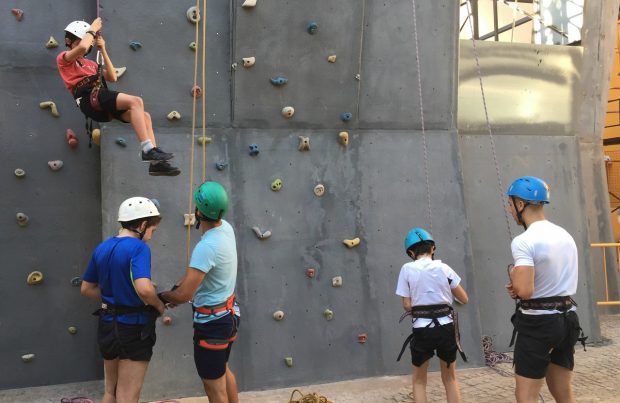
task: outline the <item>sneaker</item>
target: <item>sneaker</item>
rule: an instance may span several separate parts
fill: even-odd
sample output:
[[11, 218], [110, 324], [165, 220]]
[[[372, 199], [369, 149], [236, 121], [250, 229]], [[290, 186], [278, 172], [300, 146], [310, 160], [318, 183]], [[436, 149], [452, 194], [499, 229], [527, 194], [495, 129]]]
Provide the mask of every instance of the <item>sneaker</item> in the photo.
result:
[[179, 168], [172, 166], [166, 161], [160, 161], [155, 163], [151, 163], [149, 167], [149, 175], [154, 176], [178, 176], [181, 172]]
[[143, 150], [141, 153], [141, 157], [143, 162], [158, 161], [166, 161], [171, 159], [175, 156], [171, 153], [167, 153], [162, 150], [158, 147], [154, 147], [146, 153]]

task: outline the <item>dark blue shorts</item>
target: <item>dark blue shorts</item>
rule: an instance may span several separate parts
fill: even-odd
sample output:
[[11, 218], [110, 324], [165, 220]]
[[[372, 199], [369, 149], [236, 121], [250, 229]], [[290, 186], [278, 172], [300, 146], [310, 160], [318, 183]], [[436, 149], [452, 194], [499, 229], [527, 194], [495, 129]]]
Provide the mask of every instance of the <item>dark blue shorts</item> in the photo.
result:
[[106, 360], [123, 359], [128, 359], [134, 361], [150, 361], [156, 339], [155, 327], [147, 325], [132, 325], [120, 323], [116, 323], [116, 328], [113, 321], [106, 321], [100, 318], [98, 326], [97, 338], [100, 351], [102, 358]]
[[84, 115], [93, 120], [99, 122], [110, 122], [113, 118], [128, 124], [121, 116], [127, 110], [119, 110], [116, 106], [116, 100], [119, 93], [105, 88], [101, 88], [99, 94], [99, 101], [102, 111], [98, 111], [93, 108], [90, 103], [90, 94], [93, 88], [83, 87], [76, 91], [75, 99], [80, 99], [79, 104], [79, 108]]
[[233, 342], [236, 337], [240, 319], [237, 315], [229, 314], [221, 318], [204, 324], [198, 323], [194, 323], [194, 359], [197, 371], [201, 378], [210, 380], [222, 377], [225, 373]]

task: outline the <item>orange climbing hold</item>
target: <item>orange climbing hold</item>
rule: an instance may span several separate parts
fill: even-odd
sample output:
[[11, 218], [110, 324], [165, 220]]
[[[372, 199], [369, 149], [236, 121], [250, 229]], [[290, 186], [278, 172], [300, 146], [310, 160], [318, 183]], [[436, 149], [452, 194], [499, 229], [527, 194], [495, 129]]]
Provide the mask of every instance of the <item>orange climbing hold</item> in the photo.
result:
[[23, 17], [24, 11], [20, 9], [14, 8], [12, 9], [11, 10], [12, 14], [14, 15], [17, 21], [21, 21]]
[[170, 326], [172, 323], [172, 318], [169, 316], [164, 316], [162, 319], [163, 324], [167, 326]]
[[71, 129], [67, 129], [66, 134], [66, 139], [69, 146], [73, 149], [77, 148], [78, 144], [78, 140], [73, 130]]

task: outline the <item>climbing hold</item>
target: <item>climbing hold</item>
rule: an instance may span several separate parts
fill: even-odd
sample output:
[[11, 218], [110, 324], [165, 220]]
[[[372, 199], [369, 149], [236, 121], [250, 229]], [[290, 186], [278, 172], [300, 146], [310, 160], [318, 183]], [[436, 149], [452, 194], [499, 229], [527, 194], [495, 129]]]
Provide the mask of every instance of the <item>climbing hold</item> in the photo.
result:
[[19, 213], [16, 214], [16, 218], [18, 225], [22, 226], [23, 227], [27, 225], [29, 221], [29, 217], [24, 213], [19, 212]]
[[349, 133], [344, 131], [339, 133], [339, 139], [341, 145], [346, 146], [348, 145], [349, 137]]
[[324, 195], [325, 189], [324, 185], [322, 184], [317, 184], [314, 188], [314, 194], [319, 197], [321, 197]]
[[292, 367], [293, 365], [293, 358], [291, 357], [285, 357], [284, 359], [285, 363], [288, 367]]
[[318, 25], [316, 22], [312, 21], [311, 20], [308, 24], [307, 28], [307, 32], [312, 35], [316, 34], [318, 30]]
[[172, 317], [168, 316], [163, 316], [162, 321], [164, 325], [169, 326], [172, 324]]
[[329, 309], [325, 309], [324, 313], [323, 311], [323, 316], [329, 321], [333, 319], [333, 311], [332, 311]]
[[69, 328], [67, 329], [70, 334], [76, 334], [77, 332], [77, 328], [74, 326], [69, 326], [71, 327], [67, 327]]
[[269, 79], [272, 85], [277, 86], [282, 86], [288, 83], [288, 78], [284, 76], [276, 76]]
[[255, 226], [251, 228], [255, 234], [259, 239], [264, 240], [270, 237], [271, 235], [271, 231], [268, 230], [264, 232], [261, 231], [259, 227]]
[[192, 41], [191, 43], [190, 41], [189, 47], [192, 51], [196, 51], [197, 47], [197, 46], [196, 42]]
[[117, 67], [119, 68], [115, 68], [115, 73], [116, 71], [117, 78], [119, 78], [126, 72], [127, 68], [125, 67]]
[[38, 271], [33, 271], [28, 275], [27, 280], [27, 284], [30, 285], [36, 285], [42, 283], [44, 278], [42, 272]]
[[11, 10], [12, 14], [14, 15], [17, 21], [21, 21], [23, 17], [24, 11], [20, 9], [14, 8], [12, 9]]
[[201, 17], [200, 15], [200, 11], [196, 6], [192, 6], [187, 10], [186, 15], [189, 22], [196, 24], [200, 21]]
[[82, 282], [82, 279], [79, 277], [73, 277], [70, 282], [72, 286], [77, 287], [81, 286]]
[[21, 356], [22, 361], [26, 363], [30, 362], [35, 358], [35, 354], [25, 354]]
[[62, 160], [52, 160], [54, 161], [49, 161], [48, 164], [49, 168], [53, 171], [57, 171], [61, 169], [62, 168], [64, 164]]
[[94, 143], [98, 146], [100, 146], [100, 143], [101, 133], [100, 129], [96, 128], [97, 129], [93, 129], [91, 133], [92, 141]]
[[196, 85], [192, 87], [191, 92], [192, 97], [199, 98], [202, 96], [202, 89], [198, 86]]
[[344, 112], [340, 114], [340, 116], [341, 120], [345, 122], [350, 121], [352, 118], [352, 113], [350, 112]]
[[50, 49], [58, 47], [58, 43], [54, 37], [52, 36], [51, 35], [45, 46], [46, 48]]
[[167, 115], [167, 119], [171, 121], [176, 120], [182, 119], [181, 118], [181, 116], [179, 112], [175, 110], [173, 110]]
[[231, 68], [232, 70], [236, 70], [238, 65], [237, 64], [236, 62], [231, 64]]
[[361, 79], [361, 75], [358, 73], [359, 74], [355, 74], [354, 78], [358, 81], [362, 80]]
[[353, 239], [347, 239], [343, 240], [343, 243], [349, 248], [353, 248], [359, 245], [360, 243], [360, 238], [357, 237]]
[[287, 106], [283, 108], [281, 112], [282, 116], [286, 118], [290, 118], [294, 115], [295, 111], [294, 108], [290, 106]]
[[310, 268], [306, 269], [306, 276], [311, 279], [315, 277], [316, 273], [316, 269], [314, 268]]
[[142, 47], [142, 44], [140, 42], [136, 41], [130, 41], [129, 43], [129, 47], [134, 51], [136, 51]]
[[273, 317], [276, 321], [280, 321], [283, 320], [284, 316], [284, 312], [280, 310], [273, 312]]
[[57, 108], [55, 103], [52, 101], [43, 101], [45, 102], [41, 102], [39, 106], [40, 106], [41, 109], [49, 108], [51, 112], [52, 116], [57, 117], [61, 116], [60, 115]]
[[243, 58], [243, 64], [245, 68], [247, 68], [251, 67], [255, 64], [256, 58], [252, 56], [252, 57]]
[[245, 0], [243, 4], [242, 5], [243, 8], [252, 8], [256, 6], [256, 1], [258, 0]]
[[222, 171], [225, 169], [228, 164], [227, 162], [223, 161], [219, 161], [215, 163], [215, 166], [217, 170]]
[[15, 169], [14, 173], [16, 177], [20, 178], [24, 177], [26, 173], [25, 170], [21, 169], [22, 168], [19, 168]]
[[275, 179], [271, 184], [271, 190], [275, 192], [280, 191], [283, 185], [283, 184], [282, 180], [278, 178], [279, 179]]
[[73, 130], [71, 129], [67, 129], [66, 134], [66, 139], [68, 144], [70, 148], [74, 149], [77, 148], [78, 144], [78, 140]]
[[367, 339], [367, 334], [363, 333], [359, 334], [358, 333], [357, 339], [358, 337], [358, 343], [362, 344], [366, 343]]
[[210, 144], [212, 140], [212, 138], [207, 136], [200, 136], [198, 137], [197, 138], [197, 142], [198, 144], [203, 145]]
[[259, 153], [259, 148], [257, 144], [253, 144], [249, 145], [249, 154], [252, 156], [257, 156]]
[[[161, 205], [159, 201], [158, 200], [158, 199], [153, 198], [151, 199], [150, 199], [157, 208], [160, 209], [161, 207]], [[154, 282], [153, 285], [155, 286]]]
[[335, 63], [337, 58], [337, 55], [335, 54], [331, 55], [329, 55], [327, 59], [329, 63]]
[[332, 286], [335, 287], [341, 287], [342, 285], [342, 278], [341, 276], [337, 276], [332, 278]]
[[301, 151], [310, 151], [310, 141], [309, 137], [303, 136], [299, 136], [299, 141], [298, 150]]
[[196, 224], [196, 220], [194, 212], [190, 214], [184, 214], [184, 226], [187, 227], [192, 226]]
[[122, 137], [118, 137], [115, 141], [116, 144], [122, 147], [126, 147], [127, 145], [127, 144], [126, 140]]

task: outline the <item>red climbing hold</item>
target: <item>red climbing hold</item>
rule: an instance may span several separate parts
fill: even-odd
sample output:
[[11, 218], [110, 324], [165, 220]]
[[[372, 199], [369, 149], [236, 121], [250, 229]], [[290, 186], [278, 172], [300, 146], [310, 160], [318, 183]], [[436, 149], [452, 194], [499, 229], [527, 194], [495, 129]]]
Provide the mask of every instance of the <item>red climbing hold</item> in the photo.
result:
[[197, 86], [193, 86], [191, 90], [191, 93], [194, 98], [200, 98], [202, 95], [202, 90], [199, 86], [195, 85]]
[[361, 345], [362, 344], [366, 343], [367, 339], [367, 334], [365, 333], [363, 333], [358, 335], [358, 341]]
[[14, 15], [17, 21], [21, 21], [23, 17], [24, 11], [20, 9], [14, 8], [12, 9], [11, 10], [12, 14]]
[[69, 146], [73, 149], [77, 148], [78, 144], [78, 140], [73, 130], [71, 129], [67, 129], [66, 134], [66, 139], [68, 143]]
[[306, 271], [306, 276], [311, 279], [315, 277], [316, 273], [316, 269], [314, 268], [308, 268]]

